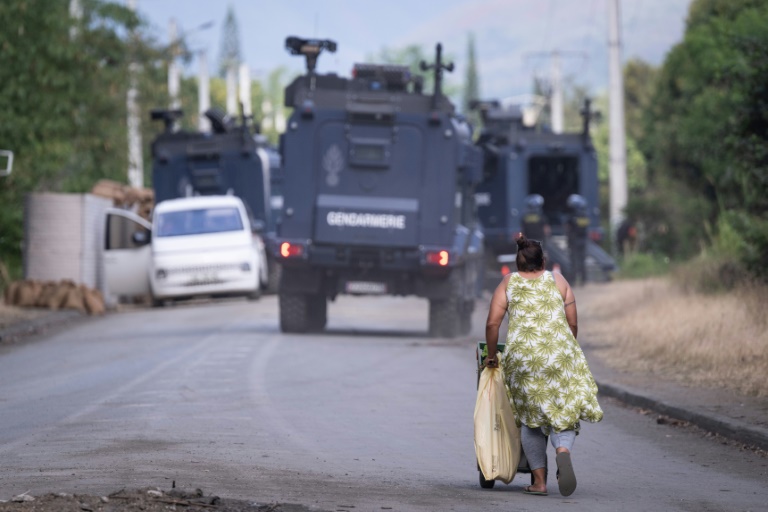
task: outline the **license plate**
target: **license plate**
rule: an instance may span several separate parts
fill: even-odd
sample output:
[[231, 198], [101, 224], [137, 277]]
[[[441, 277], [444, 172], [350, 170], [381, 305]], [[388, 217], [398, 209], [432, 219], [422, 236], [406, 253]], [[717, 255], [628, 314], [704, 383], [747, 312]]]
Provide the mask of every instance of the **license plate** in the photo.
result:
[[362, 281], [351, 281], [346, 283], [346, 292], [352, 294], [383, 294], [387, 293], [387, 287], [386, 283]]
[[206, 274], [202, 274], [194, 276], [187, 284], [189, 286], [200, 286], [213, 284], [217, 284], [222, 282], [216, 273], [210, 273]]

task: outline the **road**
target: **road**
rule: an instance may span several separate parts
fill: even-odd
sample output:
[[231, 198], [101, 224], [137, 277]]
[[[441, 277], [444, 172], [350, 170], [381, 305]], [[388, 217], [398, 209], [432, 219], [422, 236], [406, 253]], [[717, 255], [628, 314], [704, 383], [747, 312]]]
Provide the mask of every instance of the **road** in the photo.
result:
[[[135, 309], [80, 323], [46, 337], [0, 348], [0, 500], [29, 490], [31, 495], [48, 492], [109, 493], [125, 487], [196, 488], [224, 497], [306, 504], [327, 510], [476, 511], [485, 510], [698, 511], [756, 511], [768, 508], [767, 459], [715, 441], [694, 432], [665, 425], [604, 398], [605, 420], [583, 426], [573, 456], [579, 484], [574, 496], [560, 497], [551, 467], [549, 497], [522, 495], [529, 475], [518, 475], [511, 484], [484, 491], [478, 486], [472, 438], [475, 385], [473, 337], [451, 340], [427, 338], [427, 303], [411, 298], [343, 298], [329, 306], [329, 332], [312, 335], [283, 335], [278, 330], [276, 297], [263, 297], [259, 302], [233, 301], [191, 304], [160, 309]], [[475, 315], [474, 338], [482, 336], [483, 304]]]

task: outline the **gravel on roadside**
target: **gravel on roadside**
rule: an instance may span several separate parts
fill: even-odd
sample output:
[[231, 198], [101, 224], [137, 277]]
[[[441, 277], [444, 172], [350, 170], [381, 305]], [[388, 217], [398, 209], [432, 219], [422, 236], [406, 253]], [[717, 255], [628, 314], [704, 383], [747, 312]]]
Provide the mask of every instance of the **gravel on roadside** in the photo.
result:
[[123, 489], [104, 496], [62, 493], [51, 493], [40, 496], [32, 496], [26, 493], [12, 497], [7, 500], [0, 499], [0, 512], [123, 512], [132, 511], [155, 512], [167, 512], [171, 510], [182, 510], [189, 512], [297, 512], [323, 511], [302, 505], [279, 503], [266, 504], [243, 500], [224, 499], [214, 495], [206, 495], [199, 489], [189, 492], [175, 489], [165, 492], [156, 488], [145, 488], [129, 490]]

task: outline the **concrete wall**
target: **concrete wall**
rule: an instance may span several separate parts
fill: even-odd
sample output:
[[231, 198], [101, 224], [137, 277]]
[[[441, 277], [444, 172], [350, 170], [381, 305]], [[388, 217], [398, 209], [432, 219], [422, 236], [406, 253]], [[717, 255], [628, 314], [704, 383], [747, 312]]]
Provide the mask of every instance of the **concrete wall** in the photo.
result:
[[53, 280], [69, 279], [93, 288], [102, 289], [100, 253], [101, 235], [103, 233], [104, 211], [113, 205], [111, 200], [87, 194], [34, 193], [28, 195], [25, 202], [24, 246], [23, 251], [24, 277], [28, 279]]

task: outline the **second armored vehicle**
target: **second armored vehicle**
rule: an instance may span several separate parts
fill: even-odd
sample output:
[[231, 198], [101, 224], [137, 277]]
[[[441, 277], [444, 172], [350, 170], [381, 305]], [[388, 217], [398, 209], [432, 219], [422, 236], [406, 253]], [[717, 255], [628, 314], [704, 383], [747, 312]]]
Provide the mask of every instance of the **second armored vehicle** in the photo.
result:
[[283, 210], [272, 245], [283, 269], [279, 290], [280, 324], [284, 332], [300, 332], [324, 329], [327, 319], [327, 302], [340, 294], [415, 295], [429, 300], [429, 332], [437, 337], [467, 333], [481, 274], [483, 245], [474, 207], [474, 188], [481, 178], [481, 153], [472, 143], [470, 126], [454, 114], [454, 107], [441, 92], [442, 71], [453, 67], [442, 63], [440, 44], [434, 66], [421, 65], [423, 70], [434, 69], [436, 87], [432, 94], [423, 94], [421, 77], [412, 76], [407, 66], [357, 64], [351, 78], [315, 73], [316, 58], [323, 50], [336, 51], [334, 41], [288, 38], [285, 43], [291, 53], [306, 56], [308, 72], [286, 87], [285, 104], [294, 109], [281, 143], [283, 170]]

